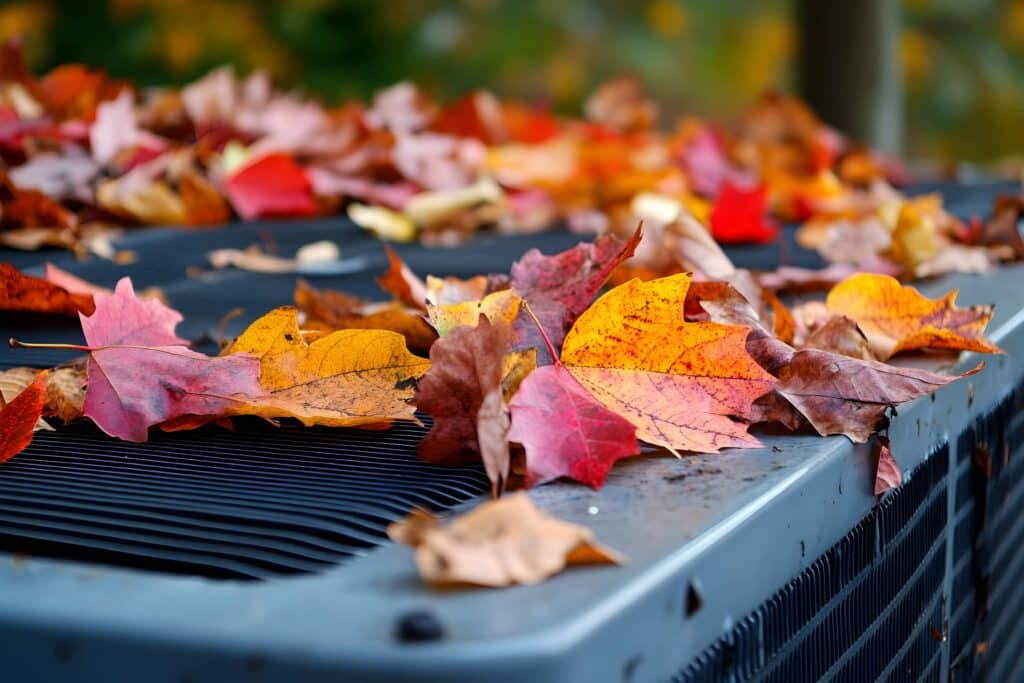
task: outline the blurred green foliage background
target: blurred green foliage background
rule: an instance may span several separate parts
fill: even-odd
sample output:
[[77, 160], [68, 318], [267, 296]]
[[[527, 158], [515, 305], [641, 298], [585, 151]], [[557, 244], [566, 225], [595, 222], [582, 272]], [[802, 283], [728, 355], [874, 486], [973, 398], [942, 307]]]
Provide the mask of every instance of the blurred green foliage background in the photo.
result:
[[[41, 0], [0, 4], [0, 37], [24, 36], [33, 66], [41, 71], [66, 62], [84, 62], [145, 85], [184, 83], [225, 62], [244, 70], [267, 68], [281, 84], [298, 86], [331, 102], [368, 95], [377, 88], [408, 77], [443, 97], [483, 86], [501, 94], [548, 102], [559, 112], [576, 113], [582, 98], [597, 81], [626, 70], [637, 72], [668, 111], [729, 117], [765, 88], [792, 88], [798, 50], [792, 3], [784, 0], [610, 0], [598, 3], [581, 0], [264, 0], [249, 2], [222, 0]], [[904, 0], [901, 51], [906, 87], [906, 157], [940, 160], [990, 160], [1011, 155], [1024, 148], [1024, 0]]]

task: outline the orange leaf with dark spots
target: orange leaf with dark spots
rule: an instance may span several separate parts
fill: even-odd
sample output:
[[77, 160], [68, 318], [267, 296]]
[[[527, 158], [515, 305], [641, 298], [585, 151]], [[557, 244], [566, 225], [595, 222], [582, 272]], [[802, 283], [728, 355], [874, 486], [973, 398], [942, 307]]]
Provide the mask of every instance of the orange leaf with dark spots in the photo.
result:
[[987, 353], [1003, 353], [1000, 349], [983, 337], [984, 330], [992, 316], [993, 306], [976, 306], [961, 308], [955, 307], [956, 289], [937, 301], [927, 298], [914, 287], [901, 285], [895, 278], [883, 275], [861, 273], [848, 278], [832, 288], [825, 303], [831, 312], [847, 316], [855, 321], [864, 333], [877, 357], [887, 359], [898, 352], [924, 349], [965, 350]]
[[36, 425], [41, 417], [46, 396], [45, 379], [46, 372], [41, 372], [36, 376], [35, 380], [12, 400], [0, 409], [0, 463], [7, 461], [25, 449], [32, 440]]
[[635, 279], [608, 292], [583, 313], [565, 339], [561, 358], [575, 378], [608, 408], [629, 420], [636, 428], [639, 439], [676, 451], [717, 452], [723, 447], [758, 447], [759, 441], [748, 433], [745, 421], [751, 417], [753, 401], [773, 388], [776, 380], [756, 363], [745, 348], [749, 327], [711, 322], [687, 322], [684, 318], [684, 305], [691, 276], [680, 274], [644, 283]]

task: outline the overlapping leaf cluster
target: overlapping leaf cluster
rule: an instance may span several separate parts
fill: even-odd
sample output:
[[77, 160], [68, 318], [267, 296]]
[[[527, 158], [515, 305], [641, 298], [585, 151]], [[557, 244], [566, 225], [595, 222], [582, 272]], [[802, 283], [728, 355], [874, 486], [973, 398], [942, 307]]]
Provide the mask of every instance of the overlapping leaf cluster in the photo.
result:
[[[67, 64], [39, 77], [29, 73], [16, 42], [0, 49], [0, 244], [27, 250], [55, 244], [117, 258], [109, 238], [111, 227], [157, 224], [202, 225], [277, 216], [309, 216], [346, 212], [356, 222], [388, 238], [450, 243], [488, 225], [509, 232], [529, 232], [566, 222], [578, 231], [630, 233], [637, 220], [636, 197], [650, 191], [673, 198], [707, 223], [718, 241], [769, 241], [778, 233], [774, 219], [809, 222], [800, 239], [832, 259], [866, 268], [924, 273], [984, 268], [994, 259], [1021, 256], [1020, 237], [997, 224], [967, 226], [943, 211], [937, 197], [909, 200], [892, 188], [903, 178], [898, 164], [843, 139], [794, 98], [767, 94], [729, 126], [684, 116], [666, 131], [658, 106], [635, 78], [623, 77], [601, 85], [584, 103], [582, 118], [558, 118], [541, 106], [502, 100], [483, 90], [444, 104], [406, 82], [378, 91], [371, 100], [330, 107], [295, 93], [275, 89], [264, 72], [240, 79], [224, 67], [181, 89], [141, 89], [83, 65]], [[1007, 199], [1004, 214], [1020, 203]]]
[[[27, 447], [34, 431], [85, 418], [113, 437], [144, 442], [153, 428], [177, 432], [248, 416], [334, 427], [386, 428], [391, 422], [430, 416], [433, 424], [418, 446], [420, 458], [443, 465], [482, 462], [496, 494], [565, 477], [598, 488], [618, 461], [640, 454], [644, 443], [654, 451], [713, 453], [729, 447], [759, 447], [755, 425], [767, 422], [865, 442], [880, 427], [886, 410], [938, 389], [958, 377], [887, 363], [894, 354], [919, 350], [1001, 352], [982, 336], [992, 307], [956, 308], [955, 292], [935, 301], [885, 275], [857, 273], [834, 286], [826, 298], [789, 309], [754, 274], [734, 267], [699, 221], [685, 210], [647, 234], [638, 228], [628, 241], [608, 235], [552, 256], [530, 250], [505, 274], [421, 279], [390, 250], [390, 268], [378, 281], [395, 299], [379, 304], [298, 282], [295, 307], [277, 308], [260, 317], [216, 356], [200, 354], [174, 332], [182, 317], [155, 295], [138, 296], [126, 277], [110, 292], [50, 266], [40, 279], [5, 265], [0, 271], [0, 309], [78, 316], [86, 344], [69, 346], [87, 353], [85, 360], [43, 372], [21, 367], [0, 374], [0, 462]], [[391, 537], [414, 546], [420, 572], [430, 583], [496, 585], [537, 582], [571, 563], [617, 561], [617, 555], [595, 544], [589, 531], [540, 514], [524, 496], [484, 507], [445, 528], [421, 512], [390, 528]], [[883, 435], [875, 491], [880, 494], [900, 482], [900, 471]], [[643, 249], [659, 248], [673, 259], [660, 273], [630, 258]], [[598, 296], [607, 281], [625, 281]]]
[[[628, 260], [648, 239], [639, 228], [627, 242], [608, 235], [549, 257], [530, 250], [504, 275], [421, 280], [391, 251], [391, 269], [379, 279], [396, 301], [373, 305], [337, 292], [320, 292], [299, 281], [295, 307], [276, 308], [255, 321], [216, 357], [198, 353], [173, 331], [182, 317], [157, 298], [141, 298], [124, 278], [111, 293], [51, 267], [45, 278], [33, 278], [6, 266], [0, 285], [0, 308], [78, 315], [86, 344], [72, 347], [88, 354], [84, 363], [55, 369], [38, 381], [31, 372], [1, 375], [44, 396], [27, 412], [12, 391], [3, 419], [30, 431], [40, 418], [89, 419], [112, 437], [144, 442], [153, 426], [172, 432], [249, 415], [333, 427], [385, 427], [394, 420], [417, 420], [416, 411], [432, 416], [432, 427], [418, 447], [421, 458], [442, 464], [482, 461], [497, 495], [508, 486], [532, 486], [565, 476], [599, 488], [616, 461], [641, 453], [641, 443], [678, 454], [761, 445], [751, 427], [764, 421], [867, 441], [889, 408], [933, 391], [957, 378], [885, 362], [896, 353], [925, 349], [1000, 352], [982, 336], [991, 307], [956, 308], [954, 294], [934, 301], [884, 275], [858, 274], [833, 287], [826, 300], [788, 309], [748, 272], [735, 269], [698, 222], [660, 233], [690, 235], [675, 247], [680, 264], [699, 257], [719, 278], [697, 271], [630, 279], [595, 298], [605, 283], [635, 269]], [[12, 437], [7, 456], [24, 447], [23, 436]], [[427, 351], [429, 358], [410, 353], [409, 346]]]

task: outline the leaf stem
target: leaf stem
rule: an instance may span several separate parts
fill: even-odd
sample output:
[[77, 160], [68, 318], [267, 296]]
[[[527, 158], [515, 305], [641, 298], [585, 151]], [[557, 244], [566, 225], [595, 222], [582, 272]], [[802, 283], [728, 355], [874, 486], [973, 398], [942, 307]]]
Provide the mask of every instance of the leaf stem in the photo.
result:
[[40, 343], [22, 342], [13, 338], [9, 338], [9, 346], [12, 348], [32, 348], [59, 349], [74, 350], [88, 352], [95, 350], [91, 347], [72, 344], [48, 343]]
[[525, 309], [534, 322], [544, 341], [555, 365], [559, 367], [563, 365], [552, 343], [543, 326], [533, 311], [528, 302], [524, 298], [523, 303]]

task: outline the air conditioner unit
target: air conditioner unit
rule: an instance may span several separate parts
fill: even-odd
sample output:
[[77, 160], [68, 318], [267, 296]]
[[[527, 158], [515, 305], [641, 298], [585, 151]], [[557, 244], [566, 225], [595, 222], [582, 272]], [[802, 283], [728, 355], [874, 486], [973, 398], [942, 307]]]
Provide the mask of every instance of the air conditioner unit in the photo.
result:
[[[38, 435], [31, 448], [0, 467], [0, 659], [4, 681], [506, 681], [713, 681], [1024, 680], [1024, 625], [1017, 617], [1024, 607], [1024, 413], [1024, 266], [1011, 266], [986, 276], [953, 276], [923, 287], [931, 295], [959, 286], [962, 301], [997, 303], [990, 337], [1008, 353], [987, 358], [985, 371], [902, 408], [889, 431], [906, 483], [877, 502], [872, 494], [873, 450], [836, 437], [765, 436], [765, 448], [686, 458], [645, 457], [619, 464], [600, 491], [559, 482], [530, 491], [540, 508], [584, 525], [629, 558], [622, 567], [575, 568], [535, 587], [434, 592], [420, 584], [408, 549], [387, 543], [383, 528], [414, 506], [453, 511], [478, 503], [488, 486], [480, 468], [439, 468], [414, 459], [421, 427], [401, 426], [385, 432], [264, 427], [248, 422], [232, 433], [211, 429], [153, 437], [147, 445], [115, 441], [84, 425]], [[318, 238], [339, 241], [347, 258], [363, 259], [363, 271], [313, 282], [370, 296], [383, 260], [379, 245], [343, 221], [237, 226], [197, 234], [157, 229], [134, 235], [126, 246], [140, 254], [136, 264], [116, 271], [103, 263], [57, 263], [104, 285], [127, 273], [141, 285], [159, 285], [187, 318], [181, 334], [200, 338], [230, 309], [244, 304], [248, 318], [289, 300], [294, 277], [223, 271], [184, 276], [214, 246], [244, 246], [269, 231], [285, 253]], [[460, 249], [437, 252], [411, 247], [402, 253], [416, 270], [464, 274], [503, 269], [533, 243], [552, 252], [577, 241], [565, 232], [527, 238], [484, 237]], [[75, 331], [50, 320], [5, 320], [5, 333], [37, 340], [75, 341]], [[991, 194], [950, 187], [947, 202], [962, 213], [984, 213]], [[2, 351], [0, 365], [52, 365], [64, 359], [53, 351]], [[779, 260], [772, 248], [736, 252], [740, 262]], [[18, 266], [39, 266], [42, 257], [21, 255]]]

